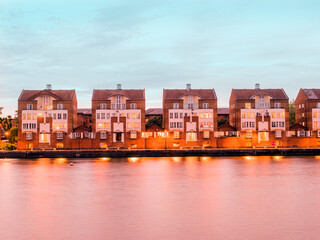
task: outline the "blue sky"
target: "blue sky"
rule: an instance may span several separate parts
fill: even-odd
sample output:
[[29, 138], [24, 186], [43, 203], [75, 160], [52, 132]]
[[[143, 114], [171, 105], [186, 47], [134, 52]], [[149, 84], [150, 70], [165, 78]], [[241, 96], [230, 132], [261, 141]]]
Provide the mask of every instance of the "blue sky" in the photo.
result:
[[47, 83], [52, 84], [54, 89], [77, 89], [79, 107], [90, 107], [92, 88], [115, 88], [117, 83], [121, 83], [124, 88], [146, 88], [147, 107], [161, 107], [162, 88], [184, 88], [187, 83], [191, 83], [193, 88], [215, 88], [218, 96], [218, 107], [227, 107], [230, 94], [232, 88], [253, 88], [255, 83], [260, 83], [262, 88], [284, 88], [291, 99], [296, 97], [299, 88], [319, 88], [320, 70], [320, 1], [305, 1], [213, 0], [174, 0], [136, 0], [92, 1], [58, 0], [0, 0], [0, 106], [4, 106], [3, 115], [13, 114], [17, 107], [17, 99], [22, 89], [43, 89]]

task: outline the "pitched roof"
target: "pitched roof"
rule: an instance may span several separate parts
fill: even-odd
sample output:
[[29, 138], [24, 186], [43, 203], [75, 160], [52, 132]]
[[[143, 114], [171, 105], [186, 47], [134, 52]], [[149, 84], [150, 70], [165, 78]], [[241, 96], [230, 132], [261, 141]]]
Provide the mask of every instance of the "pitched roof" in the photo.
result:
[[320, 99], [320, 89], [302, 89], [306, 95], [308, 99]]
[[129, 100], [145, 100], [145, 90], [143, 89], [126, 89], [118, 90], [112, 89], [114, 90], [108, 89], [95, 89], [93, 90], [92, 101], [102, 101], [106, 100], [110, 97], [114, 95], [123, 95], [129, 98]]
[[163, 109], [161, 108], [150, 108], [146, 110], [146, 115], [162, 115], [163, 113]]
[[294, 124], [289, 127], [289, 130], [294, 131], [306, 130], [307, 128], [299, 123], [296, 123]]
[[89, 114], [87, 115], [92, 114], [92, 112], [91, 108], [78, 108], [77, 111], [78, 114]]
[[189, 89], [191, 90], [183, 89], [163, 89], [163, 93], [165, 101], [166, 100], [176, 100], [186, 95], [192, 94], [197, 95], [203, 99], [206, 100], [216, 100], [217, 98], [216, 94], [214, 89]]
[[287, 95], [283, 89], [282, 88], [280, 89], [233, 89], [234, 93], [235, 93], [236, 99], [250, 99], [256, 95], [259, 94], [263, 94], [270, 95], [272, 98], [280, 100], [285, 100], [289, 99]]
[[29, 101], [34, 100], [35, 97], [39, 95], [50, 95], [55, 96], [59, 98], [59, 100], [63, 100], [68, 101], [72, 100], [73, 97], [75, 93], [75, 90], [48, 90], [44, 89], [46, 90], [22, 90], [22, 91], [19, 97], [18, 101]]
[[229, 114], [229, 108], [218, 108], [217, 111], [218, 116], [220, 114], [225, 114], [223, 115]]

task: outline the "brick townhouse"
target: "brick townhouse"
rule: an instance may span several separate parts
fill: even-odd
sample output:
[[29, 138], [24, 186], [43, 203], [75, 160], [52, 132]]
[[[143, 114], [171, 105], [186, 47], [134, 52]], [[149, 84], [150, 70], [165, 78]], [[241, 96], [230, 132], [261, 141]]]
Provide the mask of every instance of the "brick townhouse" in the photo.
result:
[[308, 132], [312, 132], [312, 135], [315, 136], [320, 137], [320, 89], [300, 89], [295, 101], [295, 115], [296, 123], [300, 124], [305, 127]]
[[230, 115], [229, 114], [230, 125], [238, 131], [241, 131], [241, 142], [243, 147], [262, 146], [283, 146], [287, 144], [286, 139], [286, 133], [289, 129], [289, 98], [283, 89], [260, 89], [260, 85], [257, 83], [254, 89], [232, 89], [229, 103]]
[[18, 149], [38, 149], [55, 148], [70, 148], [71, 146], [68, 136], [77, 125], [77, 99], [75, 90], [52, 90], [51, 85], [47, 85], [47, 88], [43, 90], [23, 90], [20, 95], [18, 101]]
[[185, 89], [163, 89], [163, 125], [167, 135], [167, 148], [199, 147], [213, 147], [217, 145], [214, 139], [214, 133], [217, 129], [217, 97], [214, 89], [192, 89], [189, 83]]
[[145, 130], [145, 89], [122, 89], [121, 84], [118, 84], [116, 89], [94, 89], [92, 97], [92, 129], [96, 134], [96, 148], [143, 148], [144, 142], [142, 138], [142, 134]]

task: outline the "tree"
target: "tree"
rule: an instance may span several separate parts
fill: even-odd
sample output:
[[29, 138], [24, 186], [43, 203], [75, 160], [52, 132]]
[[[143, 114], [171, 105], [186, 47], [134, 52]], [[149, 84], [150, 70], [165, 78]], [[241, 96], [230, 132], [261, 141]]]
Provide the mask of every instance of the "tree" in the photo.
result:
[[219, 127], [224, 124], [228, 122], [227, 119], [223, 118], [221, 119], [219, 119], [218, 122], [218, 127]]
[[162, 128], [163, 122], [162, 116], [153, 116], [155, 117], [151, 117], [148, 121], [147, 120], [146, 127], [150, 127], [154, 125], [155, 124], [156, 124]]
[[289, 124], [291, 125], [295, 124], [295, 100], [291, 100], [289, 103]]
[[18, 128], [16, 127], [14, 127], [10, 129], [10, 132], [8, 137], [9, 143], [13, 144], [17, 143], [18, 133]]

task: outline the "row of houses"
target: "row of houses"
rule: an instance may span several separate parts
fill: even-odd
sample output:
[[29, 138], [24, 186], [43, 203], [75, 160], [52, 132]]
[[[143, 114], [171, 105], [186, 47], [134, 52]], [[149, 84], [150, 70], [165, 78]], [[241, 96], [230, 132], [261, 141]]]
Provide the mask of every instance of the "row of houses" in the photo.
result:
[[[93, 89], [91, 109], [77, 109], [76, 90], [53, 90], [50, 84], [43, 90], [23, 90], [18, 100], [18, 149], [147, 149], [213, 148], [220, 147], [229, 148], [252, 147], [313, 147], [320, 146], [320, 89], [300, 89], [296, 101], [295, 109], [296, 115], [296, 124], [289, 126], [289, 98], [283, 89], [261, 89], [259, 83], [252, 89], [232, 89], [229, 104], [229, 109], [221, 109], [218, 118], [217, 97], [214, 89], [192, 89], [190, 83], [183, 89], [163, 89], [163, 109], [152, 109], [146, 117], [145, 89], [123, 89], [119, 83], [116, 89]], [[162, 116], [162, 124], [154, 124], [146, 128], [146, 121], [158, 116]], [[218, 119], [228, 119], [228, 122], [218, 127]]]

